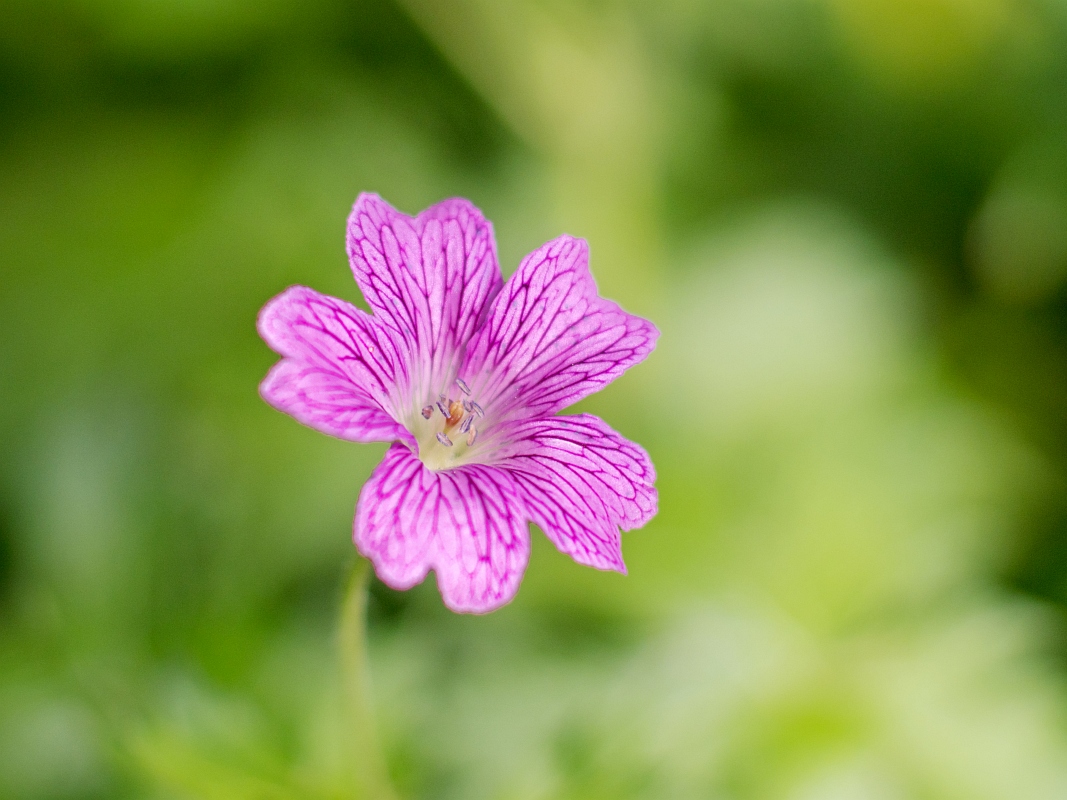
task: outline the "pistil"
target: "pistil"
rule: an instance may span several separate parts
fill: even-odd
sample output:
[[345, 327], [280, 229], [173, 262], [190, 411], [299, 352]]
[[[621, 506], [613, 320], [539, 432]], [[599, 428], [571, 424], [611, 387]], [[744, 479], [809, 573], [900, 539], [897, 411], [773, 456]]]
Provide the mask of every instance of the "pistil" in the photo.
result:
[[[478, 403], [468, 398], [454, 399], [441, 394], [437, 400], [421, 408], [421, 416], [429, 423], [427, 427], [418, 426], [422, 432], [417, 434], [420, 443], [419, 454], [426, 466], [433, 470], [447, 469], [464, 462], [465, 451], [475, 443], [479, 433], [474, 424], [478, 417], [484, 416], [484, 411]], [[457, 379], [457, 384], [464, 394], [469, 394], [469, 387]], [[443, 418], [443, 424], [437, 423], [437, 411]]]
[[460, 422], [463, 417], [464, 410], [463, 406], [459, 401], [450, 401], [448, 407], [448, 414], [446, 414], [446, 429], [453, 427]]

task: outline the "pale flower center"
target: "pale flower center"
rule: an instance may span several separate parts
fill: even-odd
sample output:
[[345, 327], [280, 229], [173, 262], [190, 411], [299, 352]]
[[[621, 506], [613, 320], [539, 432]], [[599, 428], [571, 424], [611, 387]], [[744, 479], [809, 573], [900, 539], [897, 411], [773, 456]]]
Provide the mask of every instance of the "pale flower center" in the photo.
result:
[[484, 416], [484, 411], [478, 403], [470, 398], [470, 390], [466, 383], [457, 378], [456, 383], [461, 393], [460, 400], [440, 395], [437, 400], [423, 407], [414, 417], [412, 432], [419, 444], [419, 459], [431, 470], [444, 470], [470, 462], [469, 453], [479, 437], [479, 426]]

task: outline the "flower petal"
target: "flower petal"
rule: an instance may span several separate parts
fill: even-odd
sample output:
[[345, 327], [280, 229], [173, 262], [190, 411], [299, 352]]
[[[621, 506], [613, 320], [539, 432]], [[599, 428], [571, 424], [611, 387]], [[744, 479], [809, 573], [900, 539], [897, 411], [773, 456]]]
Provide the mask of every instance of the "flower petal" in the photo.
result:
[[470, 385], [482, 406], [494, 417], [549, 416], [607, 385], [625, 370], [644, 359], [653, 348], [659, 332], [652, 323], [623, 311], [617, 304], [599, 297], [588, 267], [588, 246], [584, 240], [564, 235], [548, 243], [526, 257], [492, 305], [488, 318], [469, 345], [460, 376]]
[[391, 448], [362, 489], [356, 512], [354, 537], [358, 550], [373, 561], [378, 577], [393, 588], [406, 589], [421, 581], [429, 569], [434, 569], [445, 605], [458, 612], [486, 613], [513, 599], [529, 558], [529, 537], [525, 506], [509, 473], [491, 467], [475, 466], [437, 472], [429, 470], [407, 446], [397, 443]]
[[347, 223], [347, 248], [353, 273], [376, 319], [396, 333], [407, 346], [406, 356], [416, 403], [423, 402], [444, 391], [455, 375], [463, 348], [486, 317], [489, 305], [502, 286], [492, 226], [474, 205], [459, 198], [444, 201], [411, 218], [395, 210], [375, 194], [360, 194]]
[[337, 437], [359, 442], [388, 441], [411, 436], [397, 421], [397, 401], [395, 388], [400, 371], [395, 337], [375, 323], [370, 316], [344, 301], [320, 294], [306, 287], [294, 286], [272, 299], [261, 311], [257, 323], [259, 333], [269, 346], [285, 358], [273, 367], [260, 386], [260, 393], [269, 404], [318, 430]]
[[510, 472], [520, 489], [532, 520], [540, 526], [557, 548], [581, 564], [625, 573], [619, 529], [628, 530], [645, 525], [657, 512], [657, 493], [654, 487], [655, 471], [647, 453], [639, 446], [621, 436], [596, 416], [581, 415], [506, 422], [507, 436], [513, 440], [507, 455], [497, 466]]

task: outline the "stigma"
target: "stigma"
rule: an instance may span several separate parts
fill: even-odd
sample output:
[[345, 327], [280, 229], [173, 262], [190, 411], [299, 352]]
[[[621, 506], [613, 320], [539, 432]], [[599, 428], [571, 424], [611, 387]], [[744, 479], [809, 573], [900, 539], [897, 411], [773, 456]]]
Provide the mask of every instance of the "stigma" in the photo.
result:
[[464, 414], [463, 404], [458, 401], [450, 401], [448, 408], [448, 414], [445, 423], [446, 428], [454, 427], [462, 421]]

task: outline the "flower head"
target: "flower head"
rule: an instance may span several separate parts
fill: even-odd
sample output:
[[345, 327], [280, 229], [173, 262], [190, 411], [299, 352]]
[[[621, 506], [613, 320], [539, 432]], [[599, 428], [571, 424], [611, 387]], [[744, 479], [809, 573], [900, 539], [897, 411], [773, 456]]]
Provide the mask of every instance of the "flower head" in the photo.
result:
[[347, 248], [353, 273], [372, 313], [304, 287], [292, 287], [265, 305], [257, 321], [261, 337], [282, 356], [259, 387], [266, 402], [318, 430], [349, 441], [394, 441], [359, 495], [353, 539], [386, 585], [409, 589], [434, 569], [445, 604], [455, 611], [486, 613], [513, 599], [529, 558], [528, 521], [534, 521], [560, 550], [586, 566], [625, 572], [619, 532], [644, 525], [656, 512], [655, 472], [646, 452], [591, 415], [556, 416], [557, 412], [605, 386], [653, 350], [657, 328], [599, 296], [588, 267], [588, 246], [583, 240], [563, 235], [528, 255], [507, 283], [502, 282], [491, 224], [466, 200], [450, 199], [409, 218], [373, 194], [361, 194], [348, 220]]

